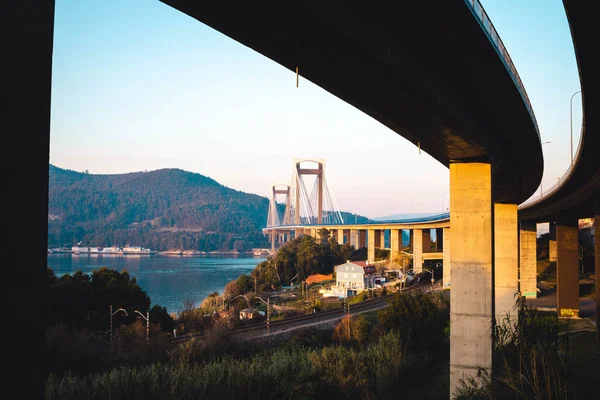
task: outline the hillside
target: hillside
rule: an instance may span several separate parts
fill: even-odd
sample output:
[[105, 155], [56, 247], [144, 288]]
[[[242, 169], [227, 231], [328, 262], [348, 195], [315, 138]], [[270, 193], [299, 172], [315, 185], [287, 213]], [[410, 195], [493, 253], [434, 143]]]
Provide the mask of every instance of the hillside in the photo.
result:
[[265, 225], [269, 200], [264, 197], [227, 188], [209, 177], [177, 169], [162, 169], [153, 171], [106, 175], [90, 174], [63, 169], [49, 164], [48, 246], [81, 244], [91, 246], [112, 246], [137, 245], [158, 250], [179, 249], [209, 251], [247, 250], [256, 247], [267, 247], [268, 243], [261, 230]]

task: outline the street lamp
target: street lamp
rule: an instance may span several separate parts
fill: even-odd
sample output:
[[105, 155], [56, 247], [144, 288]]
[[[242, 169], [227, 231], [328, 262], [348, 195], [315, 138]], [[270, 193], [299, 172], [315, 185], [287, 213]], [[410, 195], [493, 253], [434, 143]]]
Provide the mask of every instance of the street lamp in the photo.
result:
[[573, 139], [572, 120], [572, 101], [573, 99], [576, 94], [581, 93], [581, 90], [579, 90], [572, 95], [570, 101], [570, 139], [571, 141], [570, 145], [571, 155], [571, 164], [573, 161]]
[[146, 316], [143, 315], [140, 311], [136, 310], [134, 311], [140, 315], [140, 316], [146, 320], [146, 344], [149, 344], [149, 312], [146, 313]]
[[413, 200], [416, 200], [416, 198], [412, 198], [410, 202], [410, 218], [412, 218], [412, 210]]
[[444, 204], [443, 199], [444, 201], [444, 196], [445, 194], [449, 194], [449, 191], [445, 191], [444, 193], [443, 191], [441, 198], [442, 196], [441, 200], [442, 206], [442, 214], [444, 211]]
[[111, 310], [113, 310], [112, 303], [110, 306], [110, 335], [111, 347], [113, 343], [113, 316], [120, 311], [124, 312], [127, 317], [128, 315], [128, 314], [126, 310], [122, 308], [118, 309], [114, 312]]

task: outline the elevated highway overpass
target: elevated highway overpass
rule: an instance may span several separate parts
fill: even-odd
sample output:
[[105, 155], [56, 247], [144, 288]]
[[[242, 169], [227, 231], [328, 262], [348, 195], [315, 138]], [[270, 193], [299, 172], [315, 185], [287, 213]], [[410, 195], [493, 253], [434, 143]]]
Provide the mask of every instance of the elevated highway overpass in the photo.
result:
[[324, 2], [300, 1], [222, 2], [191, 0], [160, 0], [264, 55], [364, 112], [427, 152], [450, 169], [450, 223], [453, 237], [450, 254], [452, 267], [450, 384], [451, 394], [464, 376], [476, 376], [481, 368], [492, 370], [492, 343], [489, 333], [490, 325], [512, 311], [515, 294], [518, 290], [518, 262], [519, 258], [517, 205], [530, 197], [539, 185], [544, 170], [539, 130], [528, 96], [507, 51], [487, 15], [477, 0], [428, 2], [332, 1]]
[[[535, 235], [537, 223], [550, 223], [550, 261], [556, 261], [557, 273], [557, 309], [560, 316], [578, 315], [579, 311], [579, 263], [578, 218], [594, 218], [595, 234], [596, 241], [600, 230], [600, 158], [598, 154], [600, 147], [600, 92], [596, 75], [600, 69], [600, 62], [597, 53], [597, 33], [594, 29], [596, 22], [596, 14], [590, 8], [590, 3], [573, 0], [562, 0], [570, 28], [580, 77], [583, 112], [581, 135], [577, 150], [569, 167], [561, 179], [551, 188], [519, 205], [518, 209], [521, 244], [520, 267], [524, 292], [535, 296], [536, 274], [536, 244]], [[600, 277], [600, 246], [595, 245], [595, 275]], [[600, 285], [596, 284], [596, 310], [600, 310]], [[600, 313], [596, 312], [596, 325], [600, 325]], [[600, 344], [600, 332], [597, 330], [597, 340]]]

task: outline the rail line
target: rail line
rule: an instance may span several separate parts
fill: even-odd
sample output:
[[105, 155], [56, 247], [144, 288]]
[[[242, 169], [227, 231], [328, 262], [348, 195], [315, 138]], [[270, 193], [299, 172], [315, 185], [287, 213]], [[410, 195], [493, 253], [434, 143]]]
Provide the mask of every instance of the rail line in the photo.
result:
[[[270, 331], [274, 328], [278, 328], [304, 321], [308, 322], [344, 314], [343, 307], [330, 309], [314, 313], [284, 318], [285, 319], [270, 322]], [[374, 299], [370, 299], [359, 303], [350, 305], [352, 311], [356, 312], [371, 308], [375, 305], [387, 302], [387, 300], [399, 292], [394, 292]], [[261, 321], [247, 326], [242, 326], [229, 329], [229, 335], [239, 335], [262, 330], [266, 330], [266, 322]], [[431, 287], [431, 283], [417, 283], [399, 291], [401, 293], [412, 293], [418, 291], [422, 291]], [[172, 343], [181, 343], [194, 338], [203, 337], [202, 333], [198, 334], [182, 336], [171, 339]]]

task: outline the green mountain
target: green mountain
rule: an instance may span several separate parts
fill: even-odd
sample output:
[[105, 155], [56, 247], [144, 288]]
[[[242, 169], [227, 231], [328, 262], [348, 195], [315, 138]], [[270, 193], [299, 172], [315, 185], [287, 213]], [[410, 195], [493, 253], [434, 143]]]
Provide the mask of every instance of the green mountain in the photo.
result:
[[[227, 188], [209, 177], [179, 169], [163, 169], [152, 171], [105, 175], [83, 173], [60, 168], [49, 164], [48, 246], [71, 246], [81, 242], [81, 246], [113, 246], [136, 245], [161, 251], [178, 249], [208, 251], [248, 250], [255, 247], [269, 247], [268, 240], [262, 233], [262, 229], [265, 225], [269, 200], [264, 197]], [[345, 213], [344, 217], [350, 216], [354, 219], [354, 214]]]

